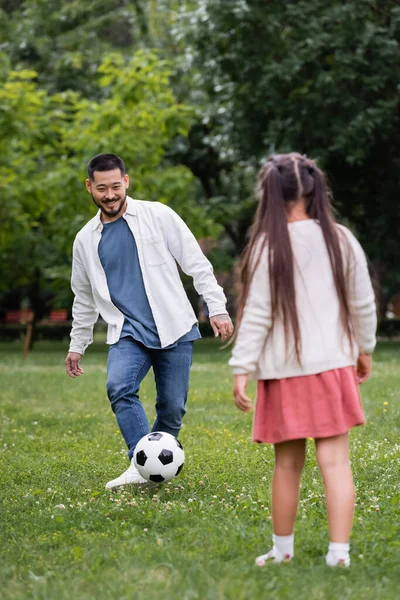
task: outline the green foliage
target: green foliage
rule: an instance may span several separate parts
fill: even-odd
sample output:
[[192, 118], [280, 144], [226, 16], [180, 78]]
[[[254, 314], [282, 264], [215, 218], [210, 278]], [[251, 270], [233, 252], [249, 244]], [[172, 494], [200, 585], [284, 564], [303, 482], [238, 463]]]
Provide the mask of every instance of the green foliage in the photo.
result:
[[[185, 54], [191, 58], [187, 68], [198, 71], [198, 91], [207, 94], [202, 109], [202, 122], [207, 129], [202, 146], [215, 153], [223, 163], [216, 173], [210, 170], [202, 178], [207, 180], [211, 196], [218, 196], [216, 220], [231, 225], [235, 246], [248, 225], [248, 200], [251, 189], [238, 173], [249, 169], [253, 182], [261, 160], [271, 152], [300, 151], [318, 159], [329, 175], [341, 214], [352, 222], [375, 263], [379, 265], [379, 273], [388, 293], [399, 288], [400, 278], [397, 266], [400, 256], [398, 237], [400, 206], [396, 199], [400, 183], [397, 146], [400, 133], [398, 84], [400, 80], [400, 5], [397, 1], [356, 0], [349, 2], [314, 0], [287, 2], [252, 0], [234, 0], [228, 4], [222, 0], [203, 0], [192, 10], [182, 15], [175, 28], [189, 46]], [[234, 206], [233, 214], [220, 215], [219, 206]]]
[[[251, 443], [252, 415], [238, 412], [232, 403], [230, 371], [226, 363], [229, 352], [220, 350], [216, 340], [203, 340], [196, 343], [186, 415], [181, 436], [187, 459], [182, 473], [168, 485], [150, 489], [131, 486], [111, 494], [103, 489], [106, 481], [120, 474], [127, 465], [125, 449], [105, 392], [106, 347], [94, 344], [83, 357], [84, 376], [72, 381], [63, 371], [67, 345], [38, 343], [31, 355], [23, 362], [20, 346], [0, 345], [0, 502], [0, 576], [3, 600], [41, 598], [115, 600], [119, 599], [152, 600], [241, 600], [275, 598], [306, 600], [394, 600], [398, 595], [398, 446], [400, 365], [398, 344], [381, 344], [376, 354], [373, 378], [361, 387], [368, 425], [351, 431], [351, 456], [358, 499], [351, 544], [351, 570], [328, 569], [323, 562], [329, 541], [322, 481], [317, 468], [313, 442], [308, 442], [307, 461], [303, 476], [296, 530], [295, 558], [292, 563], [260, 569], [254, 566], [254, 557], [268, 550], [272, 532], [271, 524], [270, 485], [274, 461], [272, 447]], [[154, 415], [155, 386], [151, 373], [142, 384], [141, 398], [150, 418]], [[254, 383], [249, 392], [254, 397]]]
[[[68, 278], [69, 246], [74, 233], [92, 213], [90, 198], [81, 199], [85, 162], [96, 152], [113, 149], [122, 155], [135, 179], [135, 196], [167, 202], [182, 214], [197, 235], [220, 235], [225, 256], [214, 254], [217, 268], [231, 264], [245, 244], [247, 230], [255, 210], [253, 189], [260, 162], [271, 152], [298, 150], [318, 159], [328, 174], [341, 216], [354, 227], [375, 266], [386, 298], [400, 286], [398, 229], [400, 225], [400, 205], [396, 200], [400, 183], [397, 144], [400, 134], [398, 85], [400, 80], [400, 6], [397, 0], [355, 0], [351, 2], [310, 0], [284, 2], [257, 0], [148, 0], [94, 0], [90, 2], [53, 0], [8, 0], [0, 3], [0, 88], [0, 149], [3, 159], [0, 172], [8, 200], [0, 209], [0, 217], [7, 213], [1, 233], [0, 250], [4, 258], [5, 239], [16, 239], [15, 232], [27, 232], [27, 242], [19, 243], [26, 255], [45, 255], [44, 270], [52, 276], [59, 272], [60, 291]], [[31, 280], [31, 271], [16, 263], [17, 280]], [[9, 265], [17, 249], [7, 242]]]
[[[356, 0], [350, 3], [336, 2], [327, 3], [320, 0], [281, 3], [269, 2], [268, 11], [260, 0], [235, 0], [227, 12], [225, 3], [220, 0], [204, 0], [196, 10], [188, 14], [184, 23], [193, 39], [193, 54], [198, 62], [205, 67], [203, 73], [205, 86], [213, 102], [210, 111], [220, 122], [221, 149], [227, 152], [237, 151], [235, 158], [260, 156], [262, 152], [273, 150], [290, 151], [301, 142], [301, 147], [326, 162], [331, 154], [340, 153], [352, 164], [366, 159], [377, 134], [386, 135], [397, 104], [397, 87], [399, 71], [399, 54], [400, 8], [397, 2], [378, 2], [370, 0]], [[238, 119], [230, 120], [233, 113]]]
[[[170, 66], [154, 52], [138, 51], [126, 65], [122, 56], [117, 54], [108, 56], [99, 69], [100, 85], [105, 90], [103, 102], [97, 103], [83, 98], [78, 106], [73, 127], [68, 131], [67, 144], [76, 155], [90, 157], [97, 153], [113, 150], [124, 158], [130, 173], [133, 169], [136, 182], [136, 192], [138, 196], [154, 200], [159, 199], [166, 201], [174, 195], [168, 185], [173, 186], [176, 178], [178, 189], [182, 187], [181, 177], [190, 186], [190, 177], [189, 170], [186, 175], [183, 169], [172, 167], [175, 177], [171, 176], [168, 169], [160, 168], [165, 152], [165, 147], [171, 137], [178, 134], [185, 134], [193, 117], [192, 109], [177, 103], [169, 84]], [[163, 182], [158, 182], [159, 171]]]
[[3, 8], [4, 12], [0, 16], [5, 25], [1, 29], [0, 38], [3, 50], [10, 56], [13, 66], [19, 68], [27, 67], [37, 71], [40, 83], [53, 93], [70, 89], [81, 92], [90, 97], [95, 98], [99, 92], [95, 79], [95, 74], [106, 53], [118, 49], [122, 51], [132, 51], [133, 47], [139, 48], [146, 38], [147, 25], [145, 15], [145, 2], [141, 0], [91, 0], [90, 2], [54, 0], [26, 0], [22, 2], [11, 2]]
[[0, 289], [7, 290], [11, 282], [14, 287], [35, 284], [35, 290], [46, 280], [53, 279], [53, 290], [65, 289], [69, 276], [71, 243], [76, 232], [94, 212], [94, 205], [84, 189], [85, 167], [90, 157], [103, 151], [113, 151], [123, 157], [135, 182], [133, 196], [162, 201], [178, 209], [187, 205], [188, 221], [193, 220], [199, 235], [208, 233], [214, 224], [202, 219], [200, 210], [192, 201], [193, 178], [189, 170], [182, 166], [169, 165], [165, 158], [165, 149], [171, 136], [186, 134], [193, 116], [192, 110], [176, 101], [170, 87], [170, 66], [154, 52], [138, 51], [128, 62], [119, 55], [109, 55], [98, 70], [99, 84], [104, 92], [98, 101], [88, 99], [75, 92], [65, 92], [52, 95], [37, 86], [36, 73], [29, 71], [10, 71], [0, 91], [0, 150], [2, 154], [0, 177], [3, 198], [8, 198], [0, 207], [2, 223], [0, 242], [0, 257], [5, 267]]
[[0, 89], [0, 150], [2, 157], [0, 168], [1, 193], [3, 200], [0, 207], [0, 217], [2, 224], [0, 236], [0, 256], [3, 267], [0, 290], [7, 290], [11, 283], [15, 286], [33, 284], [38, 267], [42, 269], [56, 261], [51, 233], [54, 222], [54, 206], [55, 198], [49, 196], [50, 183], [58, 156], [57, 146], [60, 140], [60, 133], [65, 126], [67, 118], [63, 103], [65, 99], [59, 96], [51, 97], [43, 90], [38, 89], [35, 72], [24, 71], [9, 71], [6, 79]]

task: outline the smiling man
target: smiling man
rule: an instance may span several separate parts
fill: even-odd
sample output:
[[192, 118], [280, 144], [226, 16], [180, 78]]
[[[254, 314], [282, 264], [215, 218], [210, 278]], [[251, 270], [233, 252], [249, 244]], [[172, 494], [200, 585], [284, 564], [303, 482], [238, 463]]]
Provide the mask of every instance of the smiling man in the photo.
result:
[[106, 488], [110, 489], [127, 484], [144, 482], [135, 468], [132, 459], [136, 444], [149, 430], [148, 419], [139, 398], [140, 383], [152, 366], [156, 384], [156, 418], [151, 431], [161, 430], [178, 437], [184, 415], [188, 392], [193, 342], [201, 337], [196, 317], [182, 285], [177, 265], [192, 278], [197, 292], [202, 295], [207, 305], [214, 334], [224, 341], [233, 333], [233, 325], [225, 307], [226, 299], [213, 274], [212, 266], [202, 252], [195, 238], [183, 221], [173, 210], [161, 203], [135, 200], [127, 196], [129, 181], [122, 158], [112, 154], [102, 154], [92, 158], [88, 165], [88, 177], [86, 187], [100, 211], [78, 233], [74, 242], [71, 285], [74, 295], [71, 342], [66, 361], [66, 372], [73, 378], [84, 373], [79, 361], [87, 347], [92, 341], [93, 327], [100, 314], [108, 325], [107, 342], [110, 346], [107, 369], [107, 393], [120, 429], [128, 448], [129, 468], [117, 478], [107, 483]]

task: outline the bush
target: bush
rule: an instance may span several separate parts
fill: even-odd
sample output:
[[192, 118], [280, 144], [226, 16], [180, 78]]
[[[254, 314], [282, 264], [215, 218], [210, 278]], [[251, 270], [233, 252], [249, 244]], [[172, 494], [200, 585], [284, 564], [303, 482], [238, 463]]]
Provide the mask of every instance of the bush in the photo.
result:
[[400, 319], [385, 319], [380, 320], [378, 327], [378, 335], [382, 337], [389, 337], [400, 336]]

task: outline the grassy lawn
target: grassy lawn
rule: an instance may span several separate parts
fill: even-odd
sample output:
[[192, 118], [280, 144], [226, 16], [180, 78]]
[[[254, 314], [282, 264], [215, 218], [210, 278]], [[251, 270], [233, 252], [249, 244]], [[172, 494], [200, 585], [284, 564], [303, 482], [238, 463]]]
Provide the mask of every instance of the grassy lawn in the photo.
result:
[[[273, 448], [251, 444], [251, 415], [241, 413], [232, 406], [230, 370], [227, 366], [228, 351], [220, 351], [213, 339], [196, 343], [187, 413], [181, 436], [187, 459], [183, 473], [168, 485], [155, 489], [131, 488], [111, 494], [104, 490], [104, 484], [127, 468], [125, 449], [105, 393], [107, 347], [101, 344], [92, 345], [82, 363], [86, 375], [73, 381], [64, 374], [63, 365], [66, 345], [39, 343], [24, 363], [18, 344], [0, 345], [0, 541], [0, 597], [7, 599], [27, 598], [65, 600], [75, 599], [198, 600], [289, 598], [313, 600], [337, 599], [386, 600], [399, 597], [399, 436], [400, 344], [381, 344], [376, 353], [373, 379], [362, 388], [368, 426], [352, 431], [352, 460], [358, 497], [352, 542], [352, 567], [348, 570], [327, 568], [323, 562], [328, 542], [322, 483], [316, 467], [313, 442], [308, 443], [308, 463], [304, 474], [296, 532], [295, 559], [292, 563], [260, 569], [254, 566], [254, 558], [269, 548], [271, 533], [269, 482], [273, 466]], [[143, 385], [142, 398], [149, 415], [153, 414], [154, 384], [150, 373]]]

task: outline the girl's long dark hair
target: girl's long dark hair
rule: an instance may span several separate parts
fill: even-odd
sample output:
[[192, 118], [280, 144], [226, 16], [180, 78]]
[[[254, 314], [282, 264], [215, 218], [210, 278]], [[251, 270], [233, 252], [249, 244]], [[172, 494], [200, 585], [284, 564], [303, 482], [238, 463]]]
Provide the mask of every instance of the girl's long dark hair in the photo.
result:
[[269, 283], [270, 281], [272, 328], [278, 315], [281, 319], [284, 327], [286, 346], [288, 350], [289, 331], [293, 334], [297, 361], [301, 363], [301, 342], [299, 321], [296, 304], [296, 293], [294, 279], [294, 261], [288, 228], [286, 206], [303, 197], [307, 215], [319, 222], [328, 251], [340, 307], [340, 316], [346, 336], [352, 345], [352, 332], [341, 242], [349, 248], [349, 244], [336, 225], [330, 200], [330, 196], [324, 175], [313, 161], [299, 154], [293, 153], [284, 155], [275, 155], [265, 163], [259, 174], [259, 204], [250, 233], [249, 241], [242, 255], [241, 266], [241, 290], [238, 303], [236, 332], [239, 329], [254, 272], [259, 264], [263, 250], [268, 246]]

